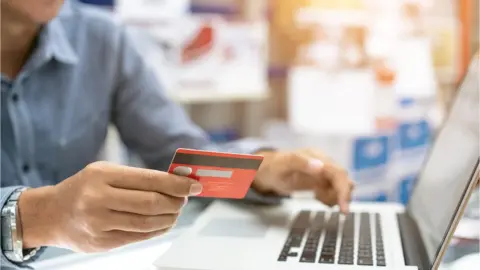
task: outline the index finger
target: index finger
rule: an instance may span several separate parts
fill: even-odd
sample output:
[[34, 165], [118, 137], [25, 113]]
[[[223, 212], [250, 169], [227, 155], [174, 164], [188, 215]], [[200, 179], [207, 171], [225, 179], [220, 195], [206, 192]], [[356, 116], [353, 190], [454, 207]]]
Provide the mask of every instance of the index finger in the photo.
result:
[[324, 168], [323, 172], [335, 191], [337, 196], [337, 202], [340, 208], [343, 213], [348, 213], [349, 209], [349, 205], [351, 197], [351, 193], [354, 186], [354, 182], [350, 179], [346, 170], [334, 164], [327, 164]]
[[113, 173], [112, 177], [109, 178], [107, 182], [113, 187], [127, 189], [131, 190], [152, 191], [176, 197], [183, 197], [197, 195], [201, 192], [202, 188], [201, 184], [197, 181], [186, 177], [170, 174], [166, 172], [148, 169], [138, 168], [123, 166], [119, 166], [118, 168], [112, 169]]

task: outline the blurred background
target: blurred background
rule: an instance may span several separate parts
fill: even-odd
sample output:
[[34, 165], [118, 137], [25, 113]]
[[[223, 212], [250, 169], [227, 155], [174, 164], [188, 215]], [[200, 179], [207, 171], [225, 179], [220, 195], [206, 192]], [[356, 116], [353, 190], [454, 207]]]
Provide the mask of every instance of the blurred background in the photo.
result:
[[[469, 62], [479, 47], [478, 0], [209, 0], [84, 0], [84, 2], [109, 10], [130, 28], [147, 61], [155, 71], [170, 97], [183, 106], [195, 122], [205, 129], [216, 142], [226, 142], [246, 137], [259, 137], [280, 148], [317, 147], [348, 169], [358, 184], [354, 195], [357, 200], [406, 202], [435, 133], [441, 124]], [[112, 126], [105, 149], [105, 158], [121, 163], [142, 165], [134, 154], [126, 152]]]

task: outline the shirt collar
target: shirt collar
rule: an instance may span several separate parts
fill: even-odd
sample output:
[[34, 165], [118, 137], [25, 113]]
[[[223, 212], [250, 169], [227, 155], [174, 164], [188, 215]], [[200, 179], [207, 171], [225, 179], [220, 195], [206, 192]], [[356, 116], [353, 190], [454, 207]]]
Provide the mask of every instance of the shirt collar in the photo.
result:
[[78, 61], [78, 57], [71, 44], [67, 37], [65, 29], [63, 24], [61, 18], [72, 14], [72, 9], [70, 1], [66, 0], [58, 16], [46, 24], [41, 31], [39, 39], [39, 48], [40, 53], [45, 59], [49, 59], [53, 58], [60, 62], [68, 64], [76, 64]]

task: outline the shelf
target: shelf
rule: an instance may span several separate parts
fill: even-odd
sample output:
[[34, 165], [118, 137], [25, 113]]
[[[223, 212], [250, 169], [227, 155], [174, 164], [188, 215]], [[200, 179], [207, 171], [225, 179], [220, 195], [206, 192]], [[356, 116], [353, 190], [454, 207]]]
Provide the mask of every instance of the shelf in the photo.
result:
[[182, 89], [173, 93], [169, 93], [169, 96], [175, 101], [182, 104], [193, 104], [210, 103], [233, 102], [258, 101], [264, 100], [269, 97], [268, 91], [258, 91], [236, 92], [226, 92], [211, 90], [203, 90], [199, 89], [191, 90], [186, 90]]

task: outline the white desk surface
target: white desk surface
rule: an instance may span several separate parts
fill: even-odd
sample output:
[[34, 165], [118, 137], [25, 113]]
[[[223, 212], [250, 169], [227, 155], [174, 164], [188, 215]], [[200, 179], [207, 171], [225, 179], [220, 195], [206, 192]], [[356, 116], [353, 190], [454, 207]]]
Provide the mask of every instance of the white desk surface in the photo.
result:
[[102, 254], [86, 255], [88, 254], [70, 254], [61, 256], [57, 258], [53, 258], [30, 264], [35, 270], [94, 270], [98, 269], [127, 270], [135, 269], [138, 270], [156, 270], [152, 263], [167, 250], [171, 244], [175, 234], [179, 234], [180, 230], [174, 233], [174, 234], [134, 244]]
[[133, 244], [101, 254], [80, 254], [72, 253], [62, 254], [56, 257], [49, 254], [47, 258], [31, 264], [32, 267], [37, 270], [97, 270], [95, 269], [129, 270], [133, 269], [138, 270], [154, 270], [153, 262], [166, 251], [174, 239], [191, 226], [199, 215], [208, 205], [211, 200], [204, 199], [204, 200], [189, 201], [189, 202], [182, 211], [175, 228], [165, 235], [145, 241]]

